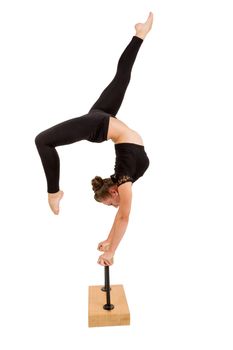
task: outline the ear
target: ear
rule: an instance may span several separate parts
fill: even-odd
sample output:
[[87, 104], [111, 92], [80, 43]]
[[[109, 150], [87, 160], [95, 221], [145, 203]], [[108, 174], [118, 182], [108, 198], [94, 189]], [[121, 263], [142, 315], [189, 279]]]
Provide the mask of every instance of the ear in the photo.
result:
[[117, 187], [112, 187], [109, 189], [109, 193], [112, 195], [114, 195], [118, 194], [118, 192]]

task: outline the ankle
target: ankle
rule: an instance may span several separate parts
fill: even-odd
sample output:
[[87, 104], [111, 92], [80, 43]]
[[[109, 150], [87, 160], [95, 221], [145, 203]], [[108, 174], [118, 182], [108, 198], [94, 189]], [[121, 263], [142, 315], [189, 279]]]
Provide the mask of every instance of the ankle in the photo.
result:
[[146, 36], [146, 34], [144, 33], [136, 32], [135, 36], [136, 36], [141, 39], [144, 40]]
[[52, 199], [55, 198], [60, 197], [63, 193], [63, 192], [59, 190], [58, 192], [52, 193], [48, 193], [48, 197]]
[[48, 196], [51, 198], [56, 197], [59, 193], [60, 191], [53, 193], [48, 193]]

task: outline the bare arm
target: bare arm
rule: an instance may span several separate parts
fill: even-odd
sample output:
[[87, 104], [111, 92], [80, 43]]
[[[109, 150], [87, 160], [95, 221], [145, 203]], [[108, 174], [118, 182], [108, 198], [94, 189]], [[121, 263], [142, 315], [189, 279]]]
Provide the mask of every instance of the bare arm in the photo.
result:
[[102, 255], [99, 260], [102, 265], [103, 260], [111, 260], [119, 244], [123, 237], [128, 225], [129, 217], [131, 208], [132, 196], [132, 185], [131, 181], [126, 183], [119, 186], [118, 190], [120, 197], [120, 205], [117, 214], [116, 214], [112, 228], [108, 237], [109, 245], [108, 251]]

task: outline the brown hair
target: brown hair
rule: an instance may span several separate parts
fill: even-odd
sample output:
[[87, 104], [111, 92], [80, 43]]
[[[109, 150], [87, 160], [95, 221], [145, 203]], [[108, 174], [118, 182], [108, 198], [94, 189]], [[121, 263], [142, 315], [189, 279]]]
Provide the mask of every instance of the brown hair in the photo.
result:
[[103, 179], [99, 176], [95, 176], [95, 177], [91, 182], [93, 191], [95, 192], [94, 198], [96, 201], [101, 202], [101, 200], [105, 199], [110, 196], [109, 192], [109, 188], [115, 185], [111, 178], [107, 178]]

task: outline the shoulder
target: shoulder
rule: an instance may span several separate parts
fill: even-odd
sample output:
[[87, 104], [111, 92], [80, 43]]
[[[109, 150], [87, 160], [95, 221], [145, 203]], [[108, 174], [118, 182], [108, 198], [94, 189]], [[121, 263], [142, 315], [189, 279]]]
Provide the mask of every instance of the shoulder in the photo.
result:
[[112, 175], [110, 177], [114, 184], [115, 184], [119, 187], [125, 183], [129, 182], [130, 183], [132, 184], [134, 181], [133, 177], [129, 175], [118, 175], [118, 177], [116, 174]]
[[124, 184], [128, 182], [132, 184], [133, 180], [131, 176], [127, 175], [122, 175], [124, 176], [119, 176], [117, 180], [117, 183], [118, 187], [119, 187]]

